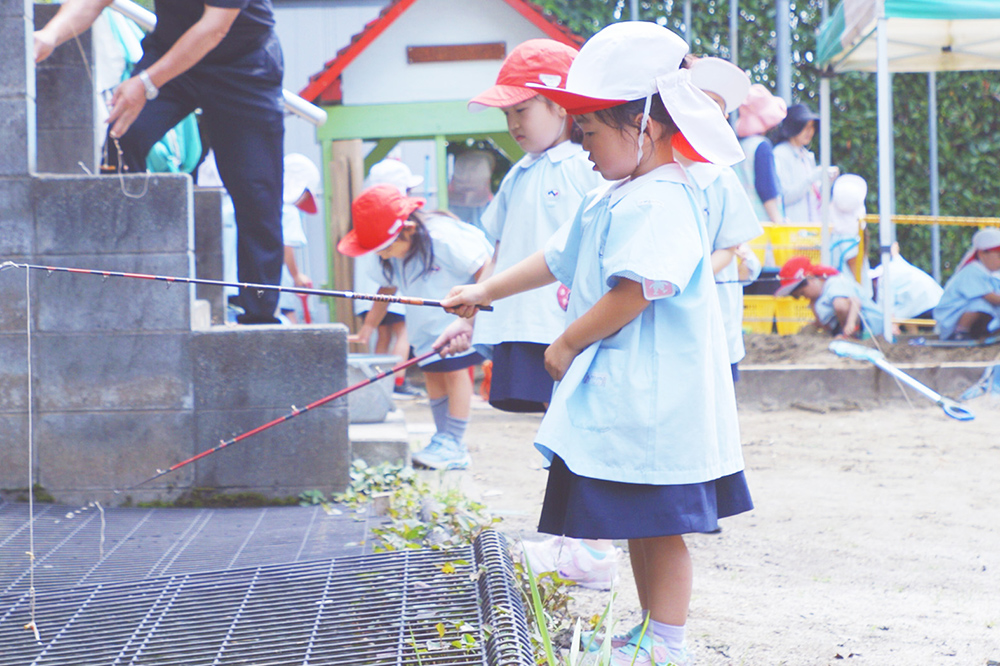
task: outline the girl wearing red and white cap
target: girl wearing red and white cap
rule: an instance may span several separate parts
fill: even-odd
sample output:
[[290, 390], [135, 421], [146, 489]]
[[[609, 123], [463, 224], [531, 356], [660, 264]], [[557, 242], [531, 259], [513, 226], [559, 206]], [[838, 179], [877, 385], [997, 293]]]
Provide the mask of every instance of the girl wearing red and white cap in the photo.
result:
[[584, 132], [583, 145], [596, 169], [613, 184], [587, 194], [572, 223], [563, 226], [540, 252], [478, 284], [456, 288], [444, 303], [462, 314], [472, 314], [473, 307], [560, 280], [570, 288], [566, 329], [545, 352], [546, 367], [558, 382], [534, 442], [551, 464], [539, 531], [581, 538], [627, 539], [643, 618], [613, 653], [612, 664], [692, 663], [683, 640], [692, 586], [692, 563], [682, 534], [714, 530], [719, 519], [753, 508], [744, 477], [734, 391], [724, 330], [709, 257], [710, 244], [697, 200], [674, 154], [730, 165], [744, 158], [737, 140], [715, 102], [691, 83], [689, 71], [679, 68], [688, 49], [683, 39], [656, 24], [630, 21], [613, 24], [589, 39], [573, 62], [564, 90], [536, 87], [576, 117]]
[[972, 246], [960, 262], [959, 267], [945, 285], [944, 291], [934, 313], [939, 338], [947, 340], [972, 340], [985, 337], [988, 333], [997, 330], [1000, 319], [1000, 229], [987, 228], [978, 230], [972, 239]]
[[[425, 200], [406, 196], [396, 186], [384, 184], [364, 190], [352, 204], [353, 229], [337, 243], [340, 253], [353, 257], [376, 253], [381, 261], [369, 277], [381, 285], [378, 293], [393, 294], [398, 290], [407, 296], [440, 299], [452, 285], [474, 282], [491, 263], [492, 246], [480, 230], [444, 213], [428, 213], [421, 210]], [[407, 330], [416, 355], [430, 352], [435, 344], [458, 335], [464, 339], [465, 351], [434, 361], [428, 360], [421, 364], [437, 430], [428, 447], [413, 455], [414, 464], [435, 469], [464, 469], [471, 463], [464, 437], [471, 409], [472, 379], [467, 369], [483, 360], [479, 354], [468, 349], [469, 323], [437, 307], [409, 307], [406, 314]], [[358, 333], [358, 341], [365, 344], [381, 322], [387, 308], [385, 302], [375, 302]]]

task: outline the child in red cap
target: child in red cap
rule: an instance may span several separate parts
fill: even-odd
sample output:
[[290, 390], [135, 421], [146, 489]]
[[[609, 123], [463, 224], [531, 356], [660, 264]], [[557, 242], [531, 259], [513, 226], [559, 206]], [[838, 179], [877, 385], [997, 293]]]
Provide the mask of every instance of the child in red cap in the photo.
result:
[[791, 296], [809, 299], [815, 318], [819, 325], [833, 334], [859, 338], [864, 331], [871, 335], [881, 335], [883, 331], [883, 316], [874, 301], [863, 293], [860, 286], [851, 278], [841, 274], [832, 267], [820, 264], [813, 264], [807, 256], [797, 256], [790, 259], [783, 265], [778, 274], [781, 284], [775, 296]]
[[[491, 263], [492, 246], [480, 230], [446, 213], [428, 213], [421, 210], [425, 200], [406, 196], [396, 186], [384, 184], [364, 190], [352, 204], [353, 229], [338, 242], [338, 251], [355, 258], [375, 251], [380, 260], [369, 276], [380, 285], [379, 293], [392, 294], [399, 290], [407, 296], [439, 299], [446, 295], [452, 285], [473, 283]], [[471, 410], [472, 378], [466, 369], [483, 361], [479, 354], [467, 348], [471, 325], [440, 308], [415, 306], [407, 309], [407, 331], [415, 353], [421, 355], [456, 337], [463, 338], [465, 351], [436, 360], [427, 360], [421, 364], [437, 430], [428, 446], [412, 456], [414, 464], [434, 469], [466, 469], [471, 462], [464, 438]], [[357, 341], [366, 344], [388, 310], [386, 302], [375, 302], [357, 335]]]

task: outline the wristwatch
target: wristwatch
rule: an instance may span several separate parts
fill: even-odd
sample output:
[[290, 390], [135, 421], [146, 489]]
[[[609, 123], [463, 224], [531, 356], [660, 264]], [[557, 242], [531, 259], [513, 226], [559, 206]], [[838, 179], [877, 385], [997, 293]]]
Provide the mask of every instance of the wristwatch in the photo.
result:
[[146, 69], [139, 72], [138, 77], [142, 84], [145, 90], [145, 96], [147, 100], [152, 100], [156, 98], [159, 92], [159, 90], [151, 80]]

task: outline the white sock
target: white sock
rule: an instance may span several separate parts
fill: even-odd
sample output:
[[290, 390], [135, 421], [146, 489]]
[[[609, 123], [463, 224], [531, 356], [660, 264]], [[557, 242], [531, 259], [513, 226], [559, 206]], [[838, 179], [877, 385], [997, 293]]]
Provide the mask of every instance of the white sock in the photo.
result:
[[670, 650], [680, 650], [684, 645], [686, 625], [676, 626], [658, 622], [654, 620], [650, 619], [649, 624], [651, 630], [655, 636], [663, 640]]

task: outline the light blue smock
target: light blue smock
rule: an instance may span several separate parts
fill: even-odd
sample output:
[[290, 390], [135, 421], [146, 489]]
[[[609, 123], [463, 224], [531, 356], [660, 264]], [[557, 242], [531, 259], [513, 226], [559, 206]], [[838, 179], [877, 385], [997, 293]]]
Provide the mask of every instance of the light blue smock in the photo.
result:
[[[580, 145], [565, 141], [540, 154], [526, 154], [508, 172], [480, 221], [490, 239], [499, 243], [494, 274], [499, 273], [542, 249], [551, 236], [564, 224], [572, 220], [585, 194], [606, 181], [597, 173]], [[549, 345], [565, 328], [565, 313], [557, 297], [558, 283], [521, 293], [494, 303], [494, 312], [487, 317], [477, 317], [473, 341], [477, 345], [494, 345], [506, 342], [525, 342]]]
[[1000, 306], [991, 304], [982, 297], [989, 293], [1000, 293], [1000, 278], [994, 275], [979, 261], [974, 259], [969, 263], [959, 268], [948, 281], [938, 304], [934, 309], [934, 317], [936, 321], [936, 331], [941, 339], [951, 339], [962, 314], [969, 311], [981, 312], [991, 315], [995, 320], [1000, 319]]
[[[707, 226], [711, 251], [734, 247], [752, 240], [763, 234], [763, 229], [758, 221], [751, 202], [733, 168], [706, 163], [693, 163], [684, 166], [696, 188]], [[719, 300], [726, 332], [730, 363], [738, 363], [745, 355], [742, 326], [743, 320], [743, 286], [739, 281], [738, 261], [734, 258], [728, 265], [715, 274]]]
[[[453, 286], [474, 283], [474, 276], [492, 256], [493, 246], [481, 230], [458, 219], [443, 214], [429, 214], [423, 222], [431, 238], [434, 253], [432, 269], [421, 276], [425, 266], [416, 257], [407, 264], [398, 259], [390, 259], [394, 270], [392, 279], [386, 279], [379, 261], [368, 276], [381, 286], [396, 287], [398, 295], [439, 300], [444, 299]], [[407, 333], [415, 354], [419, 356], [432, 350], [433, 343], [456, 317], [437, 306], [409, 306], [406, 312]], [[420, 364], [425, 365], [441, 360], [437, 356], [433, 356]], [[475, 352], [471, 349], [452, 356], [457, 358]]]
[[822, 325], [829, 329], [834, 329], [838, 323], [834, 308], [834, 300], [838, 298], [855, 298], [861, 303], [861, 316], [864, 320], [865, 328], [871, 335], [881, 335], [883, 331], [883, 317], [881, 311], [871, 299], [863, 293], [861, 286], [850, 277], [844, 274], [838, 274], [827, 278], [824, 282], [822, 293], [813, 306], [817, 318]]
[[641, 314], [615, 334], [589, 346], [575, 358], [557, 386], [536, 438], [536, 446], [549, 459], [558, 454], [577, 475], [619, 482], [664, 485], [702, 483], [743, 470], [735, 397], [721, 314], [709, 259], [708, 237], [693, 193], [680, 166], [670, 163], [636, 179], [612, 185], [588, 194], [574, 220], [560, 229], [545, 247], [545, 261], [555, 277], [572, 289], [566, 319], [570, 324], [588, 310], [622, 278], [640, 282], [650, 303]]

